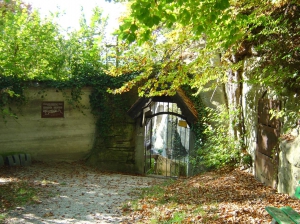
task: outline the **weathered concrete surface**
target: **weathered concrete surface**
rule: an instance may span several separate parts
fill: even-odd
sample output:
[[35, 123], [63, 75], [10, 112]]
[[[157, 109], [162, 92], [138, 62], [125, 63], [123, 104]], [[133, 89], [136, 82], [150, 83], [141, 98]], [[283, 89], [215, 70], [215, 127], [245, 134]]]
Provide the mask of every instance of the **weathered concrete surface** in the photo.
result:
[[135, 169], [137, 173], [142, 174], [144, 173], [144, 164], [145, 160], [144, 151], [144, 137], [145, 129], [144, 127], [140, 127], [139, 122], [136, 123], [135, 142]]
[[[248, 84], [247, 82], [251, 77], [251, 71], [260, 59], [253, 57], [244, 61], [243, 86], [242, 99], [244, 122], [246, 134], [245, 137], [245, 144], [248, 152], [252, 157], [253, 161], [255, 161], [255, 152], [257, 148], [257, 122], [258, 118], [257, 112], [258, 100], [261, 98], [278, 99], [268, 87], [258, 85]], [[281, 141], [279, 138], [280, 146], [278, 176], [278, 181], [277, 190], [281, 193], [288, 193], [289, 195], [293, 195], [296, 187], [300, 179], [300, 139], [296, 133], [294, 141]], [[284, 110], [297, 112], [299, 106], [296, 98], [291, 97], [283, 102], [282, 100], [282, 109]], [[297, 122], [297, 116], [295, 119], [289, 116], [282, 120], [281, 134], [287, 133], [289, 128]], [[253, 174], [255, 174], [256, 170], [253, 170]]]
[[[81, 103], [84, 107], [78, 109], [69, 104], [66, 99], [70, 96], [70, 91], [66, 90], [64, 94], [54, 89], [48, 89], [44, 90], [32, 87], [27, 90], [25, 94], [28, 100], [26, 104], [20, 108], [20, 112], [17, 112], [18, 120], [7, 116], [4, 120], [0, 117], [0, 154], [4, 154], [16, 152], [28, 153], [31, 154], [33, 160], [46, 161], [72, 161], [85, 158], [93, 146], [95, 133], [95, 124], [96, 120], [90, 111], [89, 102], [89, 95], [92, 89], [86, 88], [82, 89]], [[64, 118], [41, 118], [41, 105], [42, 101], [64, 101]], [[15, 107], [14, 111], [19, 111]]]
[[[251, 79], [251, 75], [249, 74], [255, 65], [256, 61], [260, 58], [252, 58], [244, 60], [244, 71], [242, 74], [242, 78], [244, 81], [242, 85], [242, 109], [244, 121], [245, 130], [245, 134], [244, 143], [246, 147], [247, 151], [251, 156], [253, 161], [255, 161], [255, 156], [257, 137], [258, 110], [258, 103], [259, 99], [263, 97], [263, 93], [266, 91], [266, 88], [259, 85], [248, 84], [250, 83], [246, 82]], [[255, 167], [253, 163], [253, 168]], [[255, 170], [253, 170], [254, 175]]]
[[[223, 85], [221, 85], [216, 87], [215, 88], [215, 89], [203, 92], [202, 92], [199, 94], [203, 103], [206, 107], [213, 108], [215, 109], [221, 106], [226, 105], [226, 95], [225, 90]], [[207, 88], [209, 86], [208, 84]]]
[[278, 191], [281, 193], [287, 193], [291, 195], [295, 193], [296, 186], [297, 187], [300, 180], [300, 136], [299, 136], [294, 139], [294, 140], [281, 142], [280, 146], [281, 150], [280, 155], [280, 160], [278, 172]]
[[[143, 157], [142, 157], [144, 148], [136, 146], [136, 135], [137, 131], [136, 126], [139, 121], [132, 120], [128, 115], [125, 107], [130, 107], [134, 103], [137, 98], [137, 95], [135, 91], [120, 95], [122, 101], [122, 105], [118, 105], [119, 100], [113, 101], [115, 100], [108, 101], [106, 106], [112, 109], [112, 113], [109, 121], [103, 121], [103, 125], [107, 126], [107, 130], [99, 130], [97, 134], [93, 148], [87, 160], [88, 164], [103, 170], [128, 173], [143, 173], [143, 167], [137, 165], [143, 163]], [[100, 113], [99, 119], [107, 119], [104, 113], [102, 118]], [[141, 143], [143, 147], [143, 142], [141, 142]]]
[[135, 122], [128, 117], [124, 117], [124, 122], [120, 123], [115, 123], [111, 131], [104, 136], [100, 132], [97, 137], [91, 154], [88, 159], [88, 164], [100, 168], [101, 170], [116, 171], [120, 172], [137, 173], [135, 166], [136, 159], [135, 156]]

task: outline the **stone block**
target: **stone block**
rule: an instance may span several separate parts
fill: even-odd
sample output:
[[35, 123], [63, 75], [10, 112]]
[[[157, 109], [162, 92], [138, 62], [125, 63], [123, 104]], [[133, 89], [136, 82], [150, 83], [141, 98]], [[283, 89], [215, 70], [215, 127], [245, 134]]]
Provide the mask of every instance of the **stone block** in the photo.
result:
[[29, 154], [21, 154], [19, 155], [20, 161], [21, 166], [27, 166], [31, 165], [31, 155]]
[[102, 162], [109, 162], [126, 163], [132, 163], [133, 160], [134, 162], [134, 152], [124, 151], [119, 151], [115, 150], [113, 151], [108, 151], [97, 153], [98, 160]]
[[7, 156], [8, 165], [11, 166], [19, 166], [21, 165], [19, 155], [17, 154], [13, 155], [11, 155]]

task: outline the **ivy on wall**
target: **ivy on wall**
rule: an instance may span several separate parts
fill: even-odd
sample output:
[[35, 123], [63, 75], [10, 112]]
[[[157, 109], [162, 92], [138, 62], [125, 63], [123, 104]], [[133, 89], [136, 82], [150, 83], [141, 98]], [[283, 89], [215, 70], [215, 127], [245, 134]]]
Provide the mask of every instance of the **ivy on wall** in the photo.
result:
[[0, 113], [5, 120], [6, 115], [7, 116], [12, 116], [16, 118], [17, 118], [16, 112], [12, 111], [10, 105], [13, 104], [20, 106], [21, 105], [25, 102], [24, 89], [25, 89], [27, 84], [23, 82], [18, 78], [14, 77], [1, 77], [0, 80]]
[[[229, 116], [238, 116], [239, 111], [231, 111], [225, 106], [214, 109], [205, 106], [200, 96], [196, 94], [189, 86], [182, 87], [190, 99], [198, 113], [198, 121], [193, 124], [191, 128], [195, 136], [194, 149], [190, 154], [190, 161], [192, 164], [195, 173], [206, 171], [211, 169], [220, 168], [226, 166], [234, 166], [239, 165], [242, 160], [244, 164], [240, 149], [242, 146], [243, 142], [237, 142], [234, 137], [235, 136], [230, 135], [230, 127], [228, 124]], [[232, 125], [234, 126], [238, 123], [239, 119], [234, 119]]]

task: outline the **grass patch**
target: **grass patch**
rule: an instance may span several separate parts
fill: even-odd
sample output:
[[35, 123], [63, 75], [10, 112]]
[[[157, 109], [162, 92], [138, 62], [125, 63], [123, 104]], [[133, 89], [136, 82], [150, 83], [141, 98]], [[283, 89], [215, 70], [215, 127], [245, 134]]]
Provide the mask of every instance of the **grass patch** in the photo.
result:
[[[226, 216], [224, 215], [220, 218], [219, 204], [218, 202], [220, 198], [217, 194], [221, 194], [225, 197], [221, 202], [226, 200], [228, 195], [216, 187], [216, 180], [219, 184], [219, 179], [225, 179], [217, 173], [209, 173], [211, 174], [200, 175], [196, 177], [188, 179], [181, 179], [175, 180], [171, 179], [161, 184], [144, 189], [140, 198], [134, 201], [130, 201], [125, 204], [123, 208], [124, 215], [127, 215], [133, 218], [133, 220], [138, 220], [138, 223], [163, 223], [167, 224], [176, 223], [219, 223], [219, 220]], [[227, 178], [231, 184], [230, 178]]]
[[23, 181], [24, 182], [12, 182], [0, 185], [0, 222], [5, 219], [6, 213], [8, 211], [16, 207], [25, 205], [26, 204], [31, 203], [35, 203], [39, 201], [38, 199], [39, 190], [35, 188], [28, 183]]
[[173, 217], [163, 223], [169, 224], [176, 223], [182, 223], [185, 218], [186, 214], [183, 212], [175, 212], [173, 215]]
[[143, 189], [142, 197], [162, 197], [164, 194], [166, 188], [171, 185], [176, 181], [172, 179], [169, 179], [167, 180], [161, 184], [153, 186], [152, 187]]

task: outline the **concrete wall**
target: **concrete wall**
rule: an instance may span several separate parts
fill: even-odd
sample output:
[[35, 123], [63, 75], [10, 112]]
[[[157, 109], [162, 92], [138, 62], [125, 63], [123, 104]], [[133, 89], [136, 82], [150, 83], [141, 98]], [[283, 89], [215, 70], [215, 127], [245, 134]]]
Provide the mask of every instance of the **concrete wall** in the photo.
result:
[[[19, 109], [16, 107], [12, 108], [17, 112], [18, 120], [11, 117], [0, 118], [0, 154], [4, 154], [18, 152], [30, 153], [33, 160], [46, 161], [54, 160], [63, 161], [71, 161], [83, 159], [88, 155], [94, 143], [95, 129], [95, 124], [96, 120], [90, 112], [89, 103], [89, 96], [91, 89], [85, 87], [82, 91], [83, 93], [81, 103], [84, 107], [80, 110], [67, 103], [67, 100], [70, 95], [70, 91], [65, 91], [65, 98], [62, 92], [56, 91], [56, 89], [48, 89], [44, 90], [39, 87], [33, 87], [26, 90], [27, 103]], [[42, 101], [64, 101], [64, 118], [41, 118], [41, 105]]]
[[124, 117], [124, 121], [120, 123], [115, 123], [111, 131], [104, 136], [99, 133], [96, 139], [96, 141], [91, 154], [88, 159], [88, 164], [95, 167], [99, 168], [100, 170], [104, 170], [117, 172], [132, 173], [138, 173], [136, 167], [136, 163], [135, 138], [135, 122], [128, 117], [127, 118], [125, 113]]
[[144, 137], [145, 131], [145, 127], [140, 127], [139, 121], [137, 121], [136, 124], [135, 143], [135, 161], [136, 161], [135, 165], [137, 173], [142, 174], [144, 174], [145, 156], [144, 154], [145, 146], [144, 140], [145, 136]]
[[[279, 156], [278, 179], [277, 190], [281, 193], [287, 193], [290, 195], [294, 195], [296, 186], [297, 186], [300, 179], [300, 145], [299, 126], [295, 126], [298, 120], [298, 112], [300, 107], [298, 101], [299, 101], [297, 97], [287, 97], [282, 100], [282, 110], [291, 112], [296, 115], [295, 117], [287, 116], [285, 118], [281, 118], [282, 123], [281, 126], [281, 137], [279, 140], [279, 144], [280, 151]], [[242, 103], [243, 109], [244, 122], [246, 133], [245, 138], [245, 142], [248, 153], [252, 156], [253, 161], [255, 160], [255, 156], [257, 137], [257, 120], [258, 122], [257, 112], [258, 100], [262, 97], [275, 100], [276, 99], [280, 99], [267, 87], [257, 85], [247, 84], [249, 78], [249, 71], [255, 66], [255, 62], [260, 59], [255, 57], [245, 60], [244, 67], [243, 80], [247, 81], [243, 83]], [[252, 172], [254, 175], [256, 171], [253, 168]], [[294, 125], [294, 130], [289, 128]], [[285, 136], [289, 136], [286, 138], [281, 138]]]
[[226, 105], [226, 95], [225, 90], [223, 85], [221, 85], [216, 87], [215, 88], [215, 89], [203, 92], [202, 92], [199, 94], [203, 103], [206, 107], [214, 108], [215, 109], [223, 105]]
[[[258, 103], [259, 99], [263, 97], [263, 95], [266, 90], [264, 86], [248, 84], [247, 81], [251, 78], [249, 73], [257, 60], [260, 58], [249, 58], [244, 61], [244, 71], [242, 75], [244, 81], [242, 85], [242, 109], [244, 120], [245, 132], [245, 144], [247, 152], [251, 155], [253, 163], [255, 158], [255, 154], [257, 141], [257, 134], [258, 112]], [[253, 174], [256, 172], [252, 169]], [[254, 163], [253, 164], [253, 168], [254, 168]]]
[[299, 185], [300, 177], [300, 121], [299, 123], [300, 115], [299, 113], [300, 109], [299, 99], [296, 94], [292, 97], [286, 98], [281, 102], [286, 112], [290, 112], [289, 116], [282, 119], [282, 135], [280, 145], [279, 161], [278, 176], [278, 191], [284, 193], [289, 193], [290, 195], [294, 195], [296, 187]]
[[282, 141], [280, 145], [281, 151], [279, 155], [280, 160], [279, 164], [278, 175], [278, 191], [284, 193], [289, 193], [290, 195], [294, 195], [296, 187], [297, 187], [300, 180], [300, 136], [297, 136], [295, 139], [291, 140], [286, 140]]
[[[121, 95], [111, 95], [107, 98], [113, 98], [106, 102], [108, 111], [102, 113], [104, 117], [99, 117], [101, 124], [107, 127], [105, 131], [99, 127], [96, 138], [95, 143], [87, 162], [90, 165], [96, 167], [101, 170], [129, 173], [143, 173], [143, 155], [144, 151], [143, 144], [144, 146], [143, 137], [143, 128], [139, 128], [138, 125], [139, 120], [135, 121], [128, 116], [126, 107], [130, 108], [137, 98], [136, 92], [132, 91]], [[109, 118], [104, 116], [105, 114], [109, 113]], [[122, 105], [121, 105], [117, 102], [122, 102]]]

